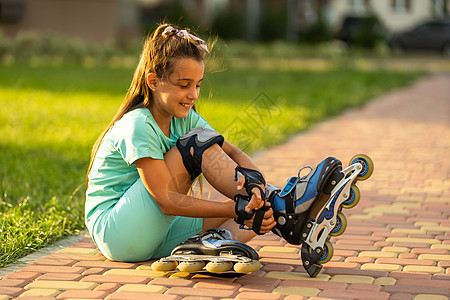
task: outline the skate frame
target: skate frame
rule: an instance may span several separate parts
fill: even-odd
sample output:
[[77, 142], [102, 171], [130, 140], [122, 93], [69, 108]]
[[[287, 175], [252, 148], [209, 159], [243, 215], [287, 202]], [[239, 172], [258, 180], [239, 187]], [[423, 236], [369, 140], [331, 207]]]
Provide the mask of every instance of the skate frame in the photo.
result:
[[305, 241], [311, 248], [314, 252], [319, 247], [322, 249], [330, 233], [336, 225], [337, 221], [337, 214], [340, 210], [341, 204], [349, 199], [351, 186], [363, 169], [361, 163], [357, 162], [340, 171], [345, 174], [343, 178], [340, 182], [335, 183], [336, 185], [331, 192], [330, 199], [322, 210], [317, 215], [315, 218], [316, 221], [309, 232], [305, 240]]

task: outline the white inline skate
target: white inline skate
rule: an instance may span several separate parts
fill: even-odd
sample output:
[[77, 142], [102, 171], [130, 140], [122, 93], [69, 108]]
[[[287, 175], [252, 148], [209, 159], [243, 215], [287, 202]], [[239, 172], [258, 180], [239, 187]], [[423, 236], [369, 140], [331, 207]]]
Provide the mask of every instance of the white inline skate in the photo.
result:
[[231, 239], [231, 233], [225, 229], [220, 228], [218, 229], [212, 229], [202, 234], [196, 235], [174, 248], [170, 256], [160, 259], [152, 264], [152, 269], [156, 271], [171, 271], [177, 268], [181, 271], [190, 273], [205, 270], [211, 273], [221, 273], [229, 271], [233, 271], [239, 273], [249, 273], [257, 270], [261, 268], [261, 264], [258, 260], [259, 258], [258, 253], [251, 247], [241, 242], [237, 241]]

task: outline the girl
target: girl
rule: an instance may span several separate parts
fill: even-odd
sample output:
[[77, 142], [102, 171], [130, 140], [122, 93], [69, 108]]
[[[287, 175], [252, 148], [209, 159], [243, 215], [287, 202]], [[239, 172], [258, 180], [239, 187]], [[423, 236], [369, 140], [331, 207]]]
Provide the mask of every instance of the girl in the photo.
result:
[[[262, 234], [270, 231], [276, 224], [269, 204], [264, 201], [265, 179], [249, 156], [223, 139], [194, 109], [204, 75], [204, 60], [209, 51], [205, 42], [186, 31], [165, 24], [160, 26], [147, 38], [129, 90], [117, 113], [94, 145], [88, 172], [85, 213], [87, 227], [93, 239], [101, 251], [107, 258], [118, 261], [143, 261], [168, 255], [175, 246], [201, 231], [222, 227], [230, 231], [234, 239], [245, 243], [256, 235], [252, 231], [239, 230], [234, 218], [249, 227], [257, 227]], [[201, 173], [215, 189], [231, 199], [239, 194], [235, 201], [219, 202], [204, 200], [187, 195], [193, 181]], [[261, 211], [257, 225], [253, 214], [255, 210]]]

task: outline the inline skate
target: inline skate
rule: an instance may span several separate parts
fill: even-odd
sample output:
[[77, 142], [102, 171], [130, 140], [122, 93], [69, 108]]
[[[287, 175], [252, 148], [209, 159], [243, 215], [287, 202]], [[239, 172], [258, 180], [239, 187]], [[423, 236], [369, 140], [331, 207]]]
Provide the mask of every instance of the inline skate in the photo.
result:
[[221, 273], [233, 270], [238, 273], [249, 273], [260, 269], [261, 265], [258, 254], [253, 248], [241, 242], [231, 239], [231, 234], [227, 229], [220, 228], [218, 229], [211, 229], [204, 233], [192, 237], [174, 248], [170, 256], [160, 259], [152, 264], [152, 269], [156, 271], [170, 271], [178, 268], [178, 270], [191, 273], [200, 271], [204, 269], [211, 273]]
[[[298, 245], [302, 244], [301, 255], [304, 268], [311, 277], [316, 277], [324, 264], [332, 259], [333, 247], [330, 241], [331, 237], [343, 234], [347, 226], [347, 220], [342, 212], [343, 208], [349, 209], [355, 207], [360, 199], [360, 193], [355, 181], [367, 180], [371, 175], [374, 168], [372, 160], [366, 155], [360, 154], [351, 158], [348, 168], [342, 169], [342, 164], [338, 159], [330, 157], [321, 162], [315, 169], [308, 166], [300, 169], [297, 177], [291, 177], [282, 190], [268, 184], [266, 188], [266, 200], [271, 203], [277, 225], [271, 230], [276, 234], [284, 238], [288, 243]], [[301, 175], [306, 168], [310, 170], [306, 175]]]

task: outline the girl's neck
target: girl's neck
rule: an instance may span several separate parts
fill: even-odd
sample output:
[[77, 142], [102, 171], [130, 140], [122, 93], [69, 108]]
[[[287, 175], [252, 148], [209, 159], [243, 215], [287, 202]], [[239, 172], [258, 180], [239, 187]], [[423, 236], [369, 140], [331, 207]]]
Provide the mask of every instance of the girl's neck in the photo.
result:
[[153, 105], [151, 104], [147, 106], [147, 107], [151, 113], [157, 124], [163, 133], [168, 137], [170, 137], [170, 127], [173, 116], [169, 115], [165, 113]]

